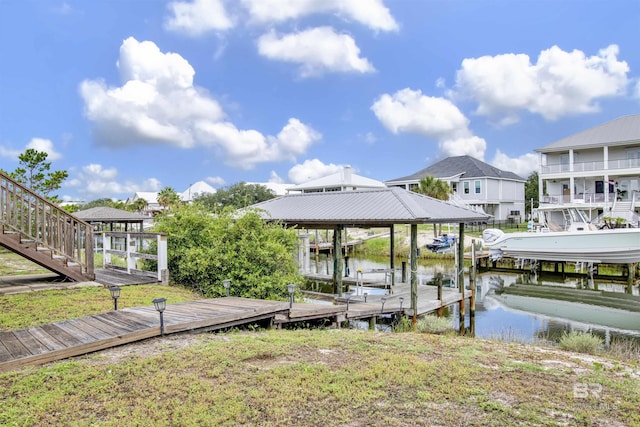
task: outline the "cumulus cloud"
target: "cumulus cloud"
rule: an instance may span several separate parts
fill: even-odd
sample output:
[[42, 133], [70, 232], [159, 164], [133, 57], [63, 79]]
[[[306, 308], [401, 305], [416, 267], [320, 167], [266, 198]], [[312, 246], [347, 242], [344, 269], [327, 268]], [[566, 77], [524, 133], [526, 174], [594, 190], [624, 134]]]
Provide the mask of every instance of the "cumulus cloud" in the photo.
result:
[[448, 99], [423, 95], [421, 91], [405, 88], [393, 94], [384, 94], [375, 101], [371, 108], [378, 119], [388, 130], [395, 134], [404, 133], [413, 133], [423, 135], [438, 141], [441, 153], [447, 156], [454, 156], [467, 154], [482, 160], [486, 149], [486, 140], [473, 135], [468, 126], [470, 122], [461, 111]]
[[346, 34], [337, 34], [332, 27], [318, 27], [295, 33], [288, 34], [281, 36], [272, 31], [261, 36], [258, 40], [258, 49], [260, 54], [270, 59], [300, 64], [300, 77], [308, 77], [321, 75], [327, 72], [356, 73], [369, 73], [376, 70], [366, 58], [360, 58], [360, 50], [352, 37]]
[[270, 176], [268, 182], [278, 184], [285, 184], [285, 182], [275, 171], [271, 171]]
[[522, 111], [538, 114], [548, 120], [555, 120], [564, 116], [583, 113], [590, 113], [599, 111], [598, 99], [625, 94], [628, 83], [627, 74], [630, 68], [626, 62], [618, 60], [619, 48], [615, 45], [611, 45], [592, 56], [586, 56], [584, 52], [577, 50], [567, 52], [556, 46], [541, 52], [536, 63], [532, 63], [527, 54], [507, 54], [464, 59], [456, 77], [456, 89], [452, 96], [467, 98], [478, 103], [476, 113], [498, 120], [504, 124], [515, 123], [518, 119], [518, 114]]
[[130, 181], [118, 182], [118, 172], [116, 168], [106, 168], [99, 164], [89, 164], [82, 167], [75, 176], [65, 182], [64, 187], [73, 189], [86, 200], [92, 200], [97, 198], [123, 196], [128, 194], [131, 195], [138, 191], [159, 191], [162, 187], [160, 181], [154, 178], [150, 178], [138, 183]]
[[192, 37], [197, 37], [211, 31], [224, 31], [233, 27], [233, 23], [231, 19], [228, 15], [221, 0], [194, 0], [190, 2], [174, 1], [167, 5], [170, 15], [165, 21], [165, 29]]
[[94, 123], [95, 137], [99, 144], [113, 146], [126, 146], [134, 144], [163, 144], [186, 148], [201, 146], [211, 147], [224, 155], [227, 163], [249, 169], [261, 162], [293, 160], [321, 137], [319, 133], [292, 117], [277, 136], [266, 136], [256, 130], [241, 130], [228, 120], [221, 106], [205, 89], [195, 86], [193, 82], [195, 71], [183, 57], [176, 53], [163, 53], [153, 42], [147, 41], [140, 42], [130, 36], [121, 45], [118, 66], [123, 84], [118, 87], [109, 87], [105, 82], [98, 80], [84, 80], [80, 86], [80, 92], [85, 104], [85, 116]]
[[252, 20], [261, 23], [276, 23], [299, 18], [314, 14], [333, 14], [343, 19], [356, 21], [374, 30], [387, 31], [394, 31], [398, 29], [398, 25], [388, 9], [381, 0], [299, 0], [287, 2], [280, 0], [242, 0], [243, 5], [247, 8]]
[[295, 184], [300, 184], [312, 180], [336, 173], [342, 170], [342, 166], [333, 164], [325, 164], [321, 161], [317, 159], [310, 160], [305, 160], [302, 164], [298, 164], [291, 168], [288, 173], [288, 177], [291, 182]]
[[33, 137], [26, 145], [24, 149], [18, 150], [3, 146], [0, 146], [0, 156], [15, 159], [27, 149], [33, 149], [37, 151], [47, 153], [47, 161], [60, 160], [63, 156], [56, 150], [52, 141], [48, 139]]
[[207, 182], [215, 186], [221, 187], [225, 185], [226, 183], [226, 181], [221, 177], [218, 176], [214, 177], [208, 177], [204, 180]]
[[497, 150], [493, 160], [491, 162], [492, 165], [502, 170], [510, 171], [526, 179], [533, 172], [538, 170], [539, 163], [539, 159], [538, 155], [530, 153], [525, 154], [516, 158], [511, 158], [499, 150]]

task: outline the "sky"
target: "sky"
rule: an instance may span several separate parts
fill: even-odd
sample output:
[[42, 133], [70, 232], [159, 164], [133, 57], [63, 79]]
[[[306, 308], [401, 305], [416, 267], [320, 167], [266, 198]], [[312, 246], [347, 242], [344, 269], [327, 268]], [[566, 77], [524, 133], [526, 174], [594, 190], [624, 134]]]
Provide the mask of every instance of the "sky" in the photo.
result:
[[0, 0], [0, 168], [12, 172], [18, 165], [18, 155], [30, 147], [46, 152], [54, 170], [68, 170], [69, 176], [57, 194], [67, 201], [89, 201], [103, 198], [126, 199], [138, 191], [157, 191], [168, 186], [180, 193], [199, 180], [219, 189], [242, 181], [297, 184], [331, 174], [349, 164], [357, 175], [384, 181], [409, 175], [449, 156], [469, 155], [525, 178], [538, 167], [537, 148], [619, 117], [640, 112], [640, 0], [197, 0], [177, 1], [143, 0]]

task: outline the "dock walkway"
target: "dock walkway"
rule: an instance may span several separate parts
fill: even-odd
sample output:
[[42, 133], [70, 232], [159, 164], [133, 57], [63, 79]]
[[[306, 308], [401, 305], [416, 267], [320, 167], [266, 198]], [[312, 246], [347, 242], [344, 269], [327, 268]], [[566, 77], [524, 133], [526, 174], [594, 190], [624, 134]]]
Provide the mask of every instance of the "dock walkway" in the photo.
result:
[[[272, 301], [233, 297], [225, 297], [172, 304], [168, 304], [163, 314], [165, 334], [193, 331], [209, 331], [244, 325], [266, 320], [279, 326], [288, 323], [322, 319], [329, 319], [337, 323], [347, 320], [374, 319], [379, 316], [394, 314], [412, 315], [409, 285], [400, 285], [395, 287], [393, 295], [359, 295], [355, 292], [349, 299], [348, 306], [344, 297], [338, 298], [334, 297], [335, 303], [295, 303]], [[0, 372], [18, 369], [24, 366], [42, 364], [97, 351], [154, 337], [161, 335], [160, 316], [153, 306], [130, 308], [13, 331], [0, 332]], [[435, 311], [442, 307], [459, 302], [463, 297], [457, 289], [443, 288], [442, 301], [437, 299], [437, 288], [433, 286], [418, 286], [418, 315]], [[463, 298], [469, 298], [472, 294], [467, 290]]]

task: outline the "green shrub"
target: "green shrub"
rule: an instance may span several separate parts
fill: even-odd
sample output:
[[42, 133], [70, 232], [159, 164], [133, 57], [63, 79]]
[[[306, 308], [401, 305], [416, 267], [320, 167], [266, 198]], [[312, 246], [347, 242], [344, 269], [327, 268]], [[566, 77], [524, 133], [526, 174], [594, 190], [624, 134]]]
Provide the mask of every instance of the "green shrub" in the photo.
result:
[[590, 334], [585, 332], [573, 331], [567, 333], [565, 331], [559, 341], [559, 345], [561, 349], [576, 352], [590, 354], [595, 354], [603, 344], [603, 340], [599, 337]]
[[443, 317], [437, 317], [432, 315], [428, 315], [423, 317], [419, 319], [416, 326], [418, 331], [425, 333], [442, 334], [453, 331], [453, 328], [450, 319]]
[[416, 329], [412, 322], [409, 318], [405, 317], [401, 317], [401, 319], [394, 325], [392, 329], [394, 333], [414, 332], [417, 330]]

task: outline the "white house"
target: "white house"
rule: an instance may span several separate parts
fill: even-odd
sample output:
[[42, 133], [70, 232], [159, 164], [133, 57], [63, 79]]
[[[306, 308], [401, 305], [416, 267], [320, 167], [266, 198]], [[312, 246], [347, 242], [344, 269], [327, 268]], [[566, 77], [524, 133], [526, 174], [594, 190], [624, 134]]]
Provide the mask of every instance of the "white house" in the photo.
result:
[[599, 214], [625, 218], [630, 222], [637, 223], [637, 213], [640, 206], [640, 121], [640, 115], [632, 115], [619, 118], [552, 143], [536, 150], [539, 154], [539, 191], [541, 207], [561, 206], [576, 207], [585, 211], [593, 218]]
[[181, 201], [186, 202], [192, 202], [197, 196], [201, 196], [205, 194], [212, 194], [216, 192], [216, 189], [211, 186], [204, 181], [199, 181], [193, 184], [192, 184], [184, 191], [180, 195]]
[[476, 210], [485, 212], [491, 215], [497, 220], [512, 220], [518, 222], [524, 220], [525, 204], [524, 195], [525, 179], [509, 171], [504, 171], [470, 156], [457, 156], [446, 158], [426, 168], [407, 176], [390, 180], [385, 182], [388, 187], [399, 186], [411, 191], [419, 185], [420, 180], [426, 176], [432, 176], [446, 182], [451, 186], [453, 193], [450, 200], [455, 203], [464, 204]]
[[368, 178], [352, 173], [352, 166], [344, 166], [341, 171], [330, 175], [306, 182], [296, 186], [289, 187], [287, 190], [288, 193], [295, 192], [307, 193], [320, 192], [345, 191], [374, 188], [386, 188], [383, 182]]

